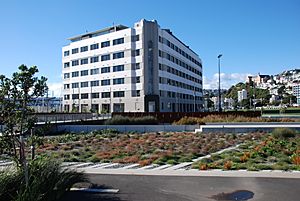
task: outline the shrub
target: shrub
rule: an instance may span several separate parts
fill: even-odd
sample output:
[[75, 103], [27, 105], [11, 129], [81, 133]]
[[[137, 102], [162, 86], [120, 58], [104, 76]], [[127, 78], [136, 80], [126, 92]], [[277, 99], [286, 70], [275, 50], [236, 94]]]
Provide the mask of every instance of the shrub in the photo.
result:
[[173, 124], [178, 125], [196, 125], [194, 124], [204, 125], [205, 123], [200, 120], [202, 119], [194, 117], [188, 117], [186, 116], [177, 121], [173, 122]]
[[68, 190], [76, 183], [81, 182], [86, 182], [87, 180], [82, 173], [79, 173], [72, 170], [62, 169], [59, 163], [55, 161], [42, 159], [41, 158], [35, 160], [30, 163], [28, 168], [29, 176], [28, 186], [25, 185], [24, 173], [24, 169], [11, 169], [4, 172], [0, 172], [0, 200], [11, 201], [19, 200], [26, 201], [52, 201], [57, 200]]
[[205, 164], [199, 164], [199, 170], [208, 170], [208, 166], [205, 162]]
[[231, 169], [233, 164], [232, 161], [226, 161], [223, 166], [224, 169], [226, 170], [230, 170]]
[[158, 124], [158, 122], [156, 118], [152, 116], [136, 117], [126, 117], [118, 115], [113, 117], [112, 118], [105, 121], [105, 124], [108, 125], [154, 125]]
[[300, 155], [294, 154], [291, 156], [291, 162], [296, 165], [299, 165], [300, 167]]
[[272, 132], [273, 137], [277, 139], [283, 139], [295, 137], [296, 133], [296, 131], [288, 128], [275, 128]]

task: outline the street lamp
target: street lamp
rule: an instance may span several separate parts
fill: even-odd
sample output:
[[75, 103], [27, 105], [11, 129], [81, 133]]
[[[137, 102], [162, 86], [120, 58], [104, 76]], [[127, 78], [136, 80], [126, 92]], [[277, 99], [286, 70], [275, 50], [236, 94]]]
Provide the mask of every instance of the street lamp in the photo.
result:
[[219, 80], [218, 88], [219, 102], [219, 109], [218, 107], [219, 110], [217, 111], [221, 112], [222, 111], [221, 104], [221, 95], [220, 80], [220, 59], [222, 56], [222, 54], [219, 54], [217, 58], [218, 58], [218, 66]]

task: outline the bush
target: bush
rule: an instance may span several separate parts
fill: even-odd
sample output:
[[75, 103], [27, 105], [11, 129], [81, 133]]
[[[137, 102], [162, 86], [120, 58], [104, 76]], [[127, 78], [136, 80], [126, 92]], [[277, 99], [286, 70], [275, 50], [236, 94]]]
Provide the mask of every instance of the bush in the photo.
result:
[[70, 170], [60, 168], [60, 164], [52, 160], [36, 159], [29, 164], [28, 169], [28, 173], [29, 177], [28, 186], [26, 186], [24, 176], [24, 169], [9, 169], [4, 172], [0, 172], [0, 200], [11, 201], [16, 201], [20, 200], [25, 201], [51, 201], [58, 200], [68, 190], [76, 183], [81, 182], [86, 182], [87, 180], [82, 173], [80, 173]]
[[194, 124], [204, 125], [205, 123], [201, 121], [201, 118], [192, 117], [188, 117], [186, 116], [177, 121], [173, 122], [173, 124], [178, 125], [196, 125]]
[[112, 118], [105, 121], [105, 124], [108, 125], [154, 125], [158, 124], [158, 122], [156, 118], [152, 116], [136, 117], [127, 117], [118, 115], [113, 117]]
[[288, 128], [275, 128], [272, 132], [273, 137], [277, 139], [283, 139], [295, 137], [296, 133], [296, 131]]

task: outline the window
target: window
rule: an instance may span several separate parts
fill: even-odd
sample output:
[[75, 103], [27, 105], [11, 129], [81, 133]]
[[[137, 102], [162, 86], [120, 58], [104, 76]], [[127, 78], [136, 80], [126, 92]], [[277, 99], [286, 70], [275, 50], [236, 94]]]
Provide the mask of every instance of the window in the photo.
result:
[[86, 64], [88, 64], [88, 59], [86, 57], [85, 59], [81, 59], [81, 63], [80, 61], [81, 65]]
[[91, 81], [90, 85], [91, 83], [91, 87], [98, 86], [99, 86], [99, 80], [95, 81]]
[[139, 40], [139, 35], [136, 35], [132, 36], [132, 42], [140, 41]]
[[79, 88], [79, 83], [72, 83], [72, 88]]
[[76, 72], [72, 72], [72, 77], [79, 77], [79, 71], [74, 71]]
[[70, 78], [70, 73], [64, 73], [64, 79], [66, 79]]
[[64, 95], [64, 100], [69, 100], [70, 99], [70, 95], [68, 94], [66, 95]]
[[69, 56], [69, 54], [70, 52], [68, 51], [64, 51], [64, 56]]
[[124, 78], [115, 78], [117, 79], [113, 79], [113, 85], [122, 84], [124, 84]]
[[132, 97], [140, 97], [140, 90], [133, 90], [132, 93]]
[[64, 89], [69, 89], [70, 88], [70, 84], [64, 84]]
[[88, 51], [88, 46], [84, 46], [80, 48], [81, 53], [82, 52], [84, 52]]
[[110, 80], [108, 79], [104, 80], [101, 80], [101, 86], [105, 86], [110, 85]]
[[66, 68], [70, 67], [70, 62], [66, 62], [65, 64], [64, 62], [64, 68]]
[[101, 95], [102, 98], [110, 98], [110, 92], [102, 92]]
[[114, 53], [113, 55], [113, 59], [125, 58], [124, 57], [124, 52], [117, 52], [119, 53]]
[[75, 54], [79, 52], [79, 49], [78, 48], [74, 48], [73, 50], [72, 48], [72, 54]]
[[101, 73], [109, 73], [110, 71], [110, 67], [102, 67], [101, 69]]
[[99, 44], [98, 43], [90, 45], [90, 50], [91, 50], [99, 49]]
[[132, 83], [140, 83], [140, 77], [132, 77]]
[[100, 98], [99, 93], [92, 93], [91, 96], [91, 98], [99, 98], [99, 96]]
[[113, 97], [124, 97], [125, 95], [124, 91], [117, 91], [113, 92]]
[[81, 88], [89, 87], [88, 86], [88, 82], [87, 81], [85, 82], [81, 82]]
[[90, 75], [100, 74], [99, 73], [99, 68], [94, 68], [96, 69], [91, 69], [90, 71]]
[[113, 40], [113, 45], [123, 44], [124, 42], [124, 38], [120, 38]]
[[97, 56], [93, 57], [91, 57], [90, 60], [91, 63], [94, 63], [99, 61], [99, 57]]
[[108, 47], [110, 46], [110, 41], [106, 41], [101, 43], [101, 48]]
[[125, 71], [124, 70], [124, 65], [116, 65], [118, 66], [113, 66], [113, 72]]
[[79, 94], [72, 94], [72, 99], [79, 99]]
[[137, 56], [141, 55], [140, 54], [140, 50], [139, 49], [137, 50], [132, 50], [132, 57]]
[[88, 70], [82, 70], [81, 72], [81, 76], [87, 76], [88, 74]]
[[136, 70], [140, 69], [140, 63], [133, 63], [132, 66], [132, 70]]
[[82, 94], [81, 95], [81, 99], [88, 99], [88, 93], [84, 93]]
[[108, 54], [104, 55], [101, 56], [101, 61], [105, 61], [110, 60], [110, 55]]
[[72, 61], [72, 66], [76, 66], [79, 65], [79, 60], [76, 60]]

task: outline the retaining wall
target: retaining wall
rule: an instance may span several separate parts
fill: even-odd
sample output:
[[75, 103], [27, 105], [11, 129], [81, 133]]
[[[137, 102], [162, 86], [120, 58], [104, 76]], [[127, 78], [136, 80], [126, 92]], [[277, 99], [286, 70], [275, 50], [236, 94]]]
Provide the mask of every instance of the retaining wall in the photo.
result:
[[110, 129], [115, 129], [121, 132], [138, 132], [142, 133], [149, 132], [180, 132], [185, 131], [194, 132], [195, 130], [200, 128], [199, 125], [58, 125], [51, 131], [56, 132], [72, 132], [76, 133], [85, 132], [89, 132], [97, 130]]

